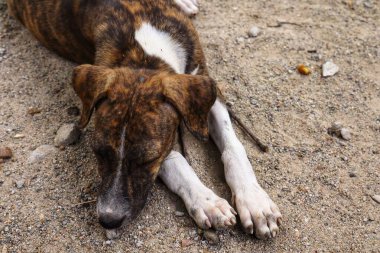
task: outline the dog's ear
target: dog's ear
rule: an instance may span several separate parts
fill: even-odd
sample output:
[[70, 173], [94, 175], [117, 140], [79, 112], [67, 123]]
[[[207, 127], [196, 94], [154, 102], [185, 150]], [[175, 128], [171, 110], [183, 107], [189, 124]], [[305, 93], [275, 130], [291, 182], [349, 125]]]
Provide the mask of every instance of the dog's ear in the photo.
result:
[[72, 79], [72, 85], [76, 93], [80, 98], [82, 102], [82, 110], [79, 125], [80, 128], [84, 128], [88, 123], [90, 119], [92, 113], [97, 102], [101, 99], [107, 96], [107, 92], [110, 85], [114, 80], [116, 75], [114, 70], [104, 67], [86, 64], [78, 66], [74, 69]]
[[181, 115], [187, 127], [194, 136], [203, 140], [208, 140], [208, 114], [216, 99], [217, 93], [215, 81], [210, 78], [205, 76], [185, 75], [180, 74], [166, 77], [162, 79], [163, 89], [163, 93], [165, 97], [177, 110]]

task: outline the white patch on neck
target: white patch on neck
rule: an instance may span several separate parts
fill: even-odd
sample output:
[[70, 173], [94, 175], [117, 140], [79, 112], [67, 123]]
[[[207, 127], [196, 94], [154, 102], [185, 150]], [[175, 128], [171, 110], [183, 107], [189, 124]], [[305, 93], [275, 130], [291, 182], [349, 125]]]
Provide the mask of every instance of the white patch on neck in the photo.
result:
[[185, 50], [180, 43], [176, 41], [167, 33], [159, 30], [154, 27], [150, 24], [144, 22], [141, 26], [135, 33], [135, 38], [137, 42], [141, 45], [146, 54], [158, 57], [164, 61], [173, 68], [176, 73], [181, 74], [185, 73], [187, 55]]

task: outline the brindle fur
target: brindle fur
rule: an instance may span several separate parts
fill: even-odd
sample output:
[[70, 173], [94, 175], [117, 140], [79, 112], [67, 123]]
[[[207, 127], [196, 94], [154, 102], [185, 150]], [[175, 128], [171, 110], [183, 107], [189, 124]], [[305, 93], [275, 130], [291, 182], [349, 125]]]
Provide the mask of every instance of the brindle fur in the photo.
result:
[[[80, 126], [85, 127], [90, 119], [92, 111], [96, 108], [95, 123], [95, 136], [93, 146], [99, 165], [99, 172], [102, 177], [102, 185], [99, 198], [106, 198], [110, 194], [108, 190], [115, 180], [121, 180], [121, 186], [113, 193], [119, 200], [119, 204], [130, 211], [128, 219], [135, 217], [144, 205], [149, 191], [158, 173], [161, 164], [172, 148], [179, 122], [182, 118], [192, 133], [198, 137], [206, 138], [208, 134], [207, 127], [207, 115], [216, 98], [216, 90], [214, 81], [208, 77], [205, 60], [197, 34], [189, 18], [170, 0], [38, 0], [7, 0], [10, 12], [27, 27], [41, 43], [61, 56], [81, 64], [86, 63], [95, 65], [82, 65], [74, 69], [73, 78], [73, 87], [83, 103]], [[187, 54], [186, 74], [198, 67], [199, 76], [181, 75], [175, 74], [173, 69], [163, 61], [156, 57], [148, 56], [134, 38], [136, 30], [143, 22], [147, 22], [159, 29], [168, 33], [183, 46]], [[121, 134], [125, 127], [125, 157], [120, 157]], [[121, 177], [116, 179], [118, 160], [122, 161]]]

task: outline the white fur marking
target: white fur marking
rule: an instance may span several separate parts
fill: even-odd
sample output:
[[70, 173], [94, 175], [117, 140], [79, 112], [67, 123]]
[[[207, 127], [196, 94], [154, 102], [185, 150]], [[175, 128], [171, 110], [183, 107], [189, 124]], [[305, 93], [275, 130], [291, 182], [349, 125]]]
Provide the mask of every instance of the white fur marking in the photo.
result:
[[125, 150], [125, 140], [126, 126], [124, 126], [122, 131], [121, 138], [121, 143], [119, 149], [119, 158], [117, 170], [117, 178], [120, 175], [122, 168]]
[[187, 55], [185, 50], [180, 43], [176, 41], [167, 33], [159, 30], [154, 27], [148, 23], [143, 23], [139, 29], [135, 33], [135, 38], [144, 50], [146, 54], [158, 57], [164, 61], [173, 68], [176, 73], [181, 74], [185, 73]]
[[197, 74], [199, 70], [199, 65], [197, 65], [197, 66], [191, 73], [191, 75], [197, 75]]

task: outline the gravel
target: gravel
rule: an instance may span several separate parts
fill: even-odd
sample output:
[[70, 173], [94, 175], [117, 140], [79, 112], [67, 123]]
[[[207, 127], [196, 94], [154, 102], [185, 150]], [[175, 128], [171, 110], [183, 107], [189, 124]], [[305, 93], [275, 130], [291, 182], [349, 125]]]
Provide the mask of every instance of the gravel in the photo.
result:
[[58, 147], [71, 145], [75, 143], [79, 140], [81, 133], [80, 129], [78, 128], [76, 124], [63, 124], [59, 129], [54, 140], [54, 145]]
[[[218, 232], [220, 242], [213, 246], [201, 236], [188, 233], [197, 227], [188, 214], [178, 219], [174, 214], [178, 203], [183, 204], [180, 198], [172, 193], [158, 179], [141, 214], [123, 229], [119, 238], [106, 245], [105, 232], [98, 223], [95, 203], [72, 206], [96, 198], [100, 185], [96, 159], [91, 149], [94, 132], [93, 119], [75, 146], [51, 153], [38, 162], [28, 165], [28, 159], [33, 150], [44, 144], [54, 145], [55, 134], [62, 124], [76, 122], [76, 116], [67, 114], [67, 108], [80, 104], [80, 100], [70, 86], [72, 69], [76, 64], [65, 60], [47, 50], [24, 28], [8, 16], [6, 8], [0, 8], [0, 47], [6, 48], [6, 55], [0, 63], [0, 146], [11, 147], [15, 157], [0, 165], [0, 225], [0, 251], [4, 244], [10, 252], [202, 252], [212, 253], [221, 252], [379, 252], [380, 205], [370, 197], [380, 194], [379, 181], [379, 90], [377, 70], [379, 66], [378, 18], [380, 7], [376, 3], [371, 10], [353, 0], [353, 8], [349, 8], [346, 1], [280, 1], [276, 0], [256, 1], [203, 0], [200, 14], [193, 20], [200, 35], [210, 74], [218, 84], [225, 85], [224, 94], [226, 100], [234, 102], [233, 108], [245, 124], [272, 148], [269, 153], [261, 153], [245, 134], [233, 123], [238, 137], [245, 147], [258, 181], [281, 210], [283, 217], [283, 224], [276, 238], [262, 241], [244, 233], [240, 225]], [[220, 153], [212, 142], [202, 144], [188, 135], [187, 142], [192, 167], [203, 183], [231, 203], [231, 193], [224, 178]], [[326, 134], [326, 129], [338, 118], [352, 133], [351, 141], [345, 141]], [[316, 73], [327, 58], [339, 64], [340, 71], [334, 77], [324, 78]], [[264, 31], [257, 37], [236, 44], [236, 38], [247, 34], [249, 26], [254, 24]], [[300, 63], [310, 66], [313, 72], [308, 76], [300, 76], [293, 68]], [[313, 49], [324, 57], [320, 62], [313, 61], [307, 49]], [[31, 116], [26, 113], [29, 107], [42, 108], [42, 113]], [[14, 183], [21, 178], [25, 179], [24, 189], [18, 190]], [[272, 27], [266, 25], [277, 21], [295, 23]], [[194, 244], [181, 248], [182, 239], [191, 240]], [[25, 138], [13, 139], [14, 134], [23, 134]], [[144, 242], [140, 248], [135, 247], [138, 239]], [[44, 214], [44, 223], [39, 220], [39, 214]], [[348, 176], [352, 170], [358, 177]], [[251, 105], [250, 97], [255, 99]]]
[[0, 147], [0, 159], [8, 159], [12, 157], [13, 155], [11, 148], [7, 147]]
[[323, 77], [329, 77], [334, 75], [339, 71], [339, 67], [331, 61], [328, 61], [324, 63], [322, 67], [322, 73]]
[[220, 241], [220, 240], [216, 232], [212, 230], [205, 230], [203, 233], [204, 238], [212, 245], [215, 245], [219, 243]]
[[57, 152], [57, 148], [51, 145], [42, 145], [35, 149], [30, 155], [28, 159], [28, 163], [30, 163], [30, 164], [39, 162], [46, 158], [46, 157], [51, 155]]
[[257, 37], [260, 33], [261, 32], [260, 28], [259, 28], [256, 26], [252, 26], [248, 32], [249, 37]]

